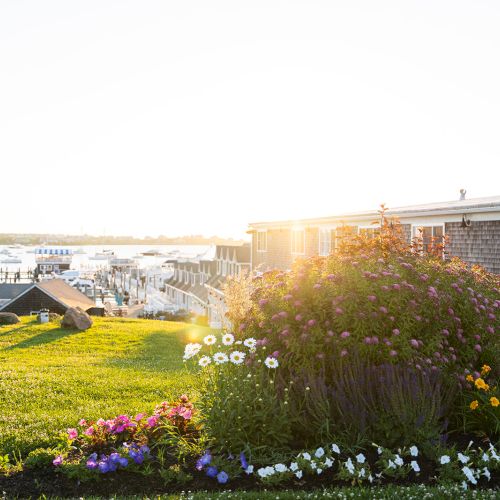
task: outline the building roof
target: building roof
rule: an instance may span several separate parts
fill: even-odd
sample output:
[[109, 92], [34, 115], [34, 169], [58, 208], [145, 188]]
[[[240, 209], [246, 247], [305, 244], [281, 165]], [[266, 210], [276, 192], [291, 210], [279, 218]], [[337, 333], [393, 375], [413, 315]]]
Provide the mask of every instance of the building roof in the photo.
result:
[[4, 301], [5, 300], [11, 300], [19, 295], [29, 288], [33, 287], [33, 283], [0, 283], [0, 300]]
[[[500, 195], [488, 197], [439, 202], [398, 207], [387, 210], [386, 215], [400, 218], [407, 217], [419, 217], [437, 215], [456, 215], [486, 212], [500, 212]], [[360, 212], [347, 213], [325, 217], [313, 218], [306, 219], [262, 222], [249, 223], [250, 230], [263, 229], [273, 227], [288, 227], [296, 225], [310, 225], [333, 222], [331, 223], [354, 222], [369, 219], [376, 219], [380, 216], [378, 210]]]
[[79, 307], [84, 310], [87, 310], [92, 307], [95, 307], [95, 303], [87, 296], [75, 288], [69, 285], [65, 281], [58, 279], [44, 281], [36, 284], [37, 287], [55, 298], [55, 299], [69, 307]]

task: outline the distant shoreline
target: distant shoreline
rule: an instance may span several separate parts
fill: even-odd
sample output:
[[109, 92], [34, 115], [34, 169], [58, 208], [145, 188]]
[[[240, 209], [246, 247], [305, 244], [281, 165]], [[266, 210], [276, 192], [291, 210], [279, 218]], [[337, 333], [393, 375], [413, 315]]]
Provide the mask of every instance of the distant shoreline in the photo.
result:
[[80, 236], [68, 235], [28, 234], [0, 234], [0, 245], [22, 244], [23, 245], [58, 245], [73, 246], [96, 245], [209, 245], [213, 244], [226, 245], [238, 245], [244, 243], [244, 240], [227, 239], [215, 236], [211, 237], [205, 237], [197, 235], [193, 236], [172, 237], [144, 238], [136, 238], [128, 236], [105, 236], [99, 237], [87, 235]]

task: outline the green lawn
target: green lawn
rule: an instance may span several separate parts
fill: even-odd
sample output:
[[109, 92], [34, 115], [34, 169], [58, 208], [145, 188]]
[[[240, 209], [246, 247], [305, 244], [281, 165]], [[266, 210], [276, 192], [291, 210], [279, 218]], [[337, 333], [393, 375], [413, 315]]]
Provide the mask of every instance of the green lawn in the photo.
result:
[[108, 418], [120, 414], [134, 414], [140, 411], [151, 411], [156, 403], [187, 393], [194, 396], [195, 378], [183, 369], [182, 356], [185, 342], [199, 341], [208, 332], [207, 328], [181, 323], [115, 318], [94, 318], [94, 327], [84, 332], [62, 329], [55, 323], [39, 325], [30, 318], [23, 318], [22, 323], [12, 326], [0, 326], [0, 454], [18, 450], [24, 454], [34, 448], [53, 444], [54, 433], [75, 426], [80, 418], [96, 419], [100, 417]]

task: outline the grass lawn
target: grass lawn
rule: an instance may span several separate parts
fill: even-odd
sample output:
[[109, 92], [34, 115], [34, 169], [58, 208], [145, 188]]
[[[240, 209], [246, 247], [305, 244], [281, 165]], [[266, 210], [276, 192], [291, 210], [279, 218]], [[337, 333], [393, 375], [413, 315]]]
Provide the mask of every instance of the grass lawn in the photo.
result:
[[115, 318], [94, 318], [94, 326], [87, 331], [81, 332], [59, 328], [56, 323], [40, 325], [30, 318], [23, 318], [20, 324], [0, 327], [0, 454], [20, 452], [24, 455], [32, 449], [53, 444], [53, 437], [58, 431], [75, 426], [80, 418], [96, 419], [100, 417], [108, 418], [120, 414], [133, 414], [143, 411], [151, 411], [155, 404], [183, 393], [195, 394], [195, 377], [183, 370], [182, 355], [185, 343], [200, 340], [209, 330], [203, 327], [181, 323]]

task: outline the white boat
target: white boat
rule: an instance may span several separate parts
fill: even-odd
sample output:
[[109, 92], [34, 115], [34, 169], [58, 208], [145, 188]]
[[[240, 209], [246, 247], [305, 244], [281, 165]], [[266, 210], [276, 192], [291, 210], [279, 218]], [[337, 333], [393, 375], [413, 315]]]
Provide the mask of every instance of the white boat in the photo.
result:
[[110, 250], [104, 250], [101, 252], [96, 252], [94, 256], [89, 257], [89, 260], [109, 260], [115, 257], [114, 251]]

